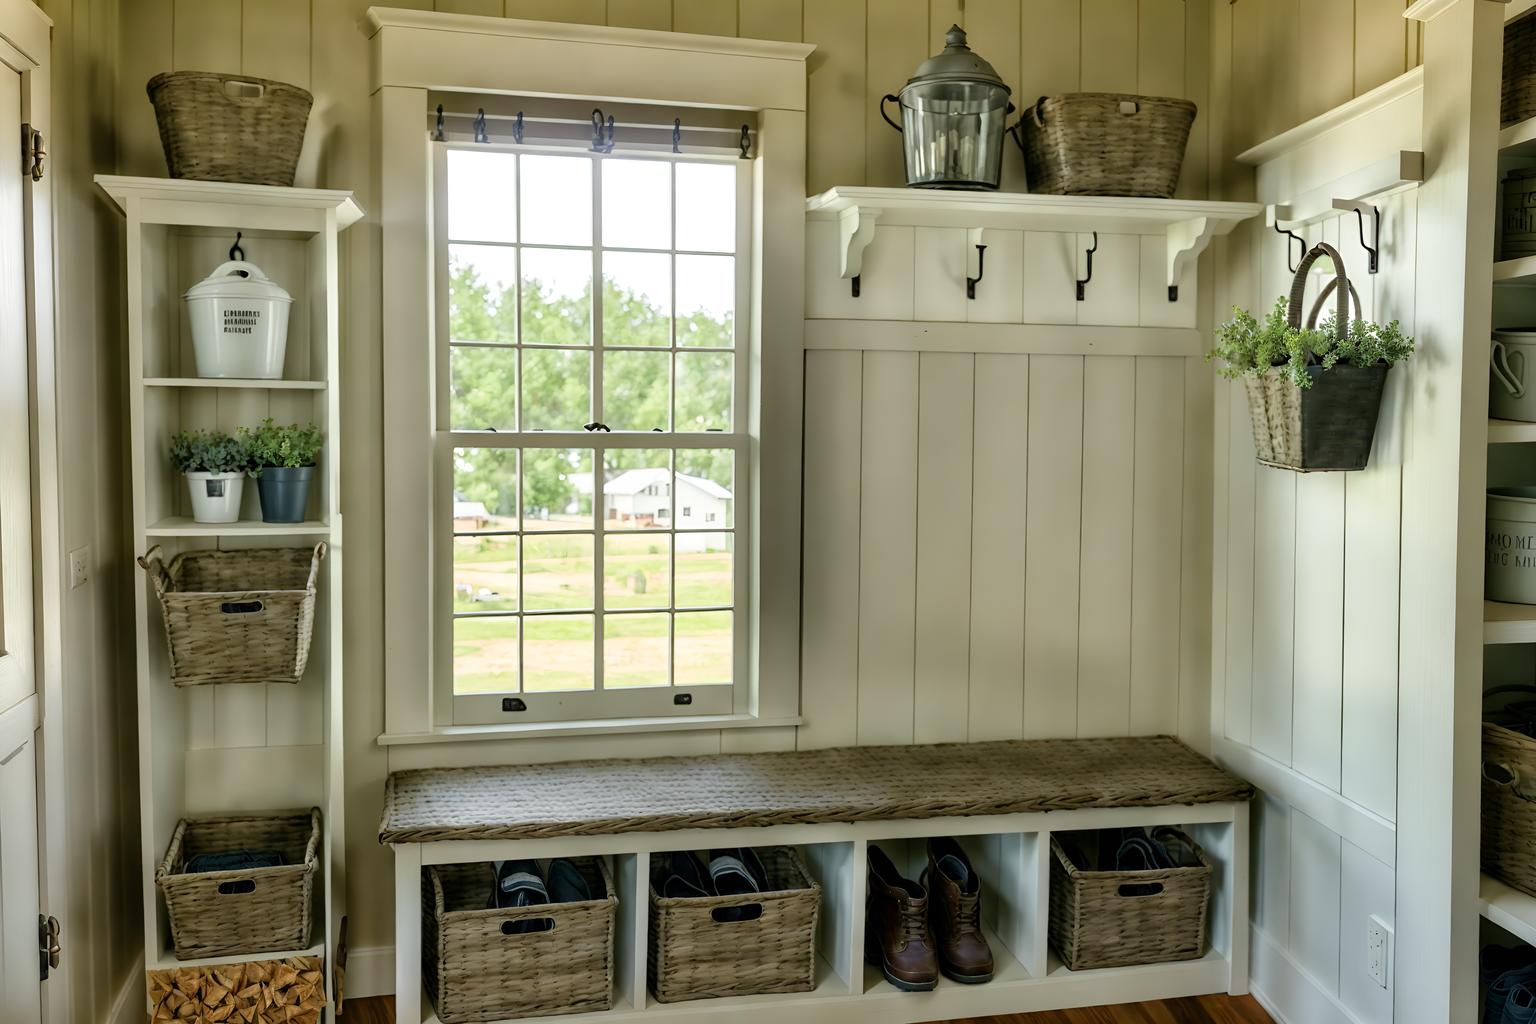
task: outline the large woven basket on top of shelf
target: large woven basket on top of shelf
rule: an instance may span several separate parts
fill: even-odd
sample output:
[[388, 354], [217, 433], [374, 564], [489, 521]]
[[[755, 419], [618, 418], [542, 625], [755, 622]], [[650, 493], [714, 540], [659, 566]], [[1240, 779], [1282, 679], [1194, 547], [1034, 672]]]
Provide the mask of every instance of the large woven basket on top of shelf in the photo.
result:
[[1505, 26], [1503, 45], [1503, 68], [1500, 125], [1505, 127], [1536, 116], [1536, 15], [1527, 15]]
[[[798, 851], [789, 847], [757, 848], [768, 882], [768, 891], [746, 895], [667, 898], [657, 893], [665, 874], [665, 856], [652, 857], [649, 928], [648, 979], [657, 1001], [665, 1003], [712, 997], [810, 991], [816, 985], [816, 939], [821, 896], [820, 886], [811, 878]], [[741, 920], [718, 920], [716, 914], [723, 909], [761, 907], [755, 916], [748, 910]]]
[[228, 181], [283, 186], [292, 186], [312, 102], [312, 94], [294, 85], [258, 78], [192, 71], [157, 74], [145, 86], [156, 113], [159, 132], [171, 177], [210, 181]]
[[172, 680], [178, 686], [223, 683], [297, 682], [302, 678], [311, 646], [317, 575], [327, 547], [323, 541], [312, 548], [278, 548], [182, 552], [164, 564], [158, 544], [137, 561], [152, 579], [162, 607]]
[[1484, 721], [1482, 735], [1481, 832], [1481, 861], [1483, 871], [1528, 894], [1536, 895], [1536, 738], [1493, 722]]
[[[442, 1024], [457, 1024], [611, 1009], [614, 970], [613, 941], [617, 896], [611, 873], [602, 858], [571, 858], [598, 897], [587, 901], [501, 909], [486, 907], [495, 889], [495, 874], [488, 863], [438, 865], [425, 869], [422, 887], [422, 963], [425, 983]], [[552, 926], [536, 931], [518, 931], [517, 924], [550, 921]]]
[[1186, 834], [1170, 828], [1193, 852], [1197, 865], [1164, 869], [1122, 871], [1097, 869], [1113, 852], [1098, 848], [1096, 834], [1068, 833], [1051, 835], [1049, 941], [1070, 971], [1196, 959], [1204, 954], [1212, 869], [1202, 850]]
[[1196, 114], [1196, 104], [1184, 99], [1108, 93], [1074, 93], [1040, 98], [1010, 131], [1023, 152], [1029, 189], [1033, 193], [1171, 198], [1176, 191], [1190, 129]]
[[[253, 815], [184, 819], [178, 823], [155, 877], [166, 904], [178, 959], [305, 949], [310, 941], [313, 879], [319, 865], [317, 854], [321, 836], [321, 813], [317, 807], [307, 811], [276, 815]], [[284, 861], [278, 866], [189, 874], [184, 871], [186, 863], [200, 854], [227, 853], [239, 851], [276, 851]]]

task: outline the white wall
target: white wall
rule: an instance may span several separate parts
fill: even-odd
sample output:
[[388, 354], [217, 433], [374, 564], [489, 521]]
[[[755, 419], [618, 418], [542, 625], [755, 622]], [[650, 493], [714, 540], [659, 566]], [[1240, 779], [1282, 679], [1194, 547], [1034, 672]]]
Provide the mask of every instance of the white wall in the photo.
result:
[[76, 590], [63, 587], [63, 694], [66, 778], [67, 862], [63, 866], [68, 905], [47, 910], [61, 920], [65, 954], [61, 971], [48, 983], [68, 990], [68, 1021], [105, 1021], [136, 968], [140, 935], [134, 711], [129, 623], [134, 568], [127, 546], [123, 364], [120, 219], [99, 196], [90, 176], [115, 167], [118, 0], [42, 0], [40, 5], [53, 21], [53, 134], [48, 143], [55, 204], [59, 436], [61, 454], [61, 536], [66, 552], [89, 546], [94, 564], [90, 583]]

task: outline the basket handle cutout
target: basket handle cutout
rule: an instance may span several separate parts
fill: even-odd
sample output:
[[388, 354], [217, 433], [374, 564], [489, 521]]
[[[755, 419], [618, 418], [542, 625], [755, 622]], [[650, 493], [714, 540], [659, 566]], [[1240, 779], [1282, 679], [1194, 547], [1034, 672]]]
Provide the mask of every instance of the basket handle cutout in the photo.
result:
[[1141, 898], [1159, 895], [1164, 891], [1165, 885], [1160, 882], [1151, 882], [1147, 883], [1130, 883], [1119, 885], [1117, 895], [1123, 898]]
[[763, 915], [763, 906], [760, 902], [736, 907], [719, 907], [711, 910], [711, 918], [718, 923], [732, 923], [759, 920]]
[[256, 882], [250, 878], [220, 883], [217, 890], [220, 895], [246, 895], [254, 892], [256, 888]]
[[225, 95], [232, 99], [243, 99], [254, 100], [261, 99], [265, 92], [265, 86], [257, 82], [232, 79], [228, 79], [223, 84]]
[[1129, 116], [1134, 115], [1139, 112], [1139, 103], [1129, 100], [1121, 100], [1118, 107], [1119, 113], [1123, 116]]
[[1484, 779], [1498, 786], [1512, 788], [1516, 786], [1520, 780], [1519, 773], [1512, 767], [1506, 763], [1486, 760], [1482, 762], [1481, 773]]
[[546, 917], [535, 919], [507, 920], [502, 922], [500, 929], [503, 935], [508, 935], [545, 932], [553, 931], [557, 925], [554, 918]]
[[252, 601], [232, 602], [225, 602], [221, 604], [220, 609], [223, 614], [249, 614], [261, 612], [264, 608], [264, 602], [257, 600]]

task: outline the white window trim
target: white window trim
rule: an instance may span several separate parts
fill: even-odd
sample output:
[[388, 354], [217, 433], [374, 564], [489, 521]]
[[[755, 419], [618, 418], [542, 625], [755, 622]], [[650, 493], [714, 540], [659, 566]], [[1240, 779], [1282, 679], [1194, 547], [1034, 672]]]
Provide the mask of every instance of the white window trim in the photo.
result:
[[[382, 250], [381, 260], [384, 417], [384, 528], [385, 730], [380, 743], [503, 738], [510, 736], [794, 724], [799, 712], [799, 592], [804, 285], [805, 64], [811, 45], [372, 8], [362, 26], [373, 41], [372, 83]], [[637, 719], [474, 726], [450, 726], [434, 701], [434, 508], [423, 497], [432, 478], [436, 443], [433, 381], [436, 375], [436, 323], [431, 151], [423, 117], [431, 89], [610, 100], [651, 105], [727, 107], [757, 112], [752, 189], [751, 336], [738, 357], [749, 361], [746, 426], [751, 453], [738, 522], [747, 525], [749, 594], [739, 627], [748, 631], [745, 699], [728, 715], [681, 719]]]

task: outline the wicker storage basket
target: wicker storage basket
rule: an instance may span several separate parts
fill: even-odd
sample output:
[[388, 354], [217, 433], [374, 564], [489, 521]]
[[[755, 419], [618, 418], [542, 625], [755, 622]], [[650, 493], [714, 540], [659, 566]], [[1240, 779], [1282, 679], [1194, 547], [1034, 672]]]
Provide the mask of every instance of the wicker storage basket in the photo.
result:
[[327, 547], [322, 541], [313, 548], [285, 548], [183, 552], [164, 565], [158, 545], [137, 560], [153, 581], [162, 607], [172, 682], [179, 686], [219, 683], [298, 682], [303, 676], [311, 644], [317, 575]]
[[1010, 131], [1023, 152], [1029, 189], [1033, 193], [1154, 197], [1171, 198], [1176, 190], [1191, 125], [1196, 115], [1196, 105], [1184, 99], [1105, 93], [1077, 93], [1041, 97]]
[[[310, 944], [313, 878], [317, 870], [322, 814], [315, 808], [281, 815], [254, 815], [182, 820], [177, 824], [164, 859], [154, 873], [166, 905], [178, 959], [303, 949]], [[281, 853], [284, 863], [280, 866], [184, 874], [185, 863], [199, 854], [271, 849]]]
[[[649, 929], [648, 980], [656, 1000], [665, 1003], [713, 997], [810, 991], [815, 988], [817, 930], [821, 898], [821, 887], [811, 878], [799, 853], [789, 847], [758, 848], [771, 891], [746, 895], [666, 898], [657, 894], [665, 869], [665, 857], [652, 858]], [[762, 912], [752, 919], [719, 921], [714, 916], [719, 909], [760, 906]]]
[[[1304, 472], [1363, 470], [1368, 464], [1389, 366], [1382, 364], [1360, 367], [1339, 363], [1325, 370], [1321, 365], [1306, 368], [1313, 385], [1303, 391], [1279, 368], [1271, 368], [1260, 376], [1244, 375], [1257, 459], [1267, 465]], [[1306, 329], [1315, 329], [1322, 306], [1331, 294], [1336, 296], [1336, 325], [1341, 338], [1348, 329], [1349, 299], [1353, 299], [1357, 312], [1361, 307], [1357, 292], [1345, 274], [1343, 258], [1328, 243], [1320, 243], [1307, 253], [1295, 275], [1289, 299], [1289, 324], [1298, 330], [1303, 327], [1301, 312], [1309, 271], [1315, 261], [1327, 255], [1335, 265], [1335, 278], [1319, 293], [1305, 322]]]
[[[423, 874], [423, 976], [440, 1022], [456, 1024], [611, 1009], [614, 971], [613, 941], [617, 896], [610, 870], [601, 858], [572, 858], [594, 891], [604, 894], [598, 899], [576, 903], [548, 904], [511, 909], [485, 908], [496, 884], [491, 864], [459, 864], [428, 867]], [[554, 924], [546, 930], [518, 932], [511, 927], [519, 920], [548, 920]]]
[[1484, 872], [1528, 894], [1536, 895], [1536, 738], [1492, 722], [1484, 721], [1482, 737], [1481, 831], [1481, 863]]
[[1501, 107], [1501, 126], [1507, 126], [1536, 116], [1536, 15], [1528, 15], [1506, 25], [1504, 32]]
[[292, 186], [313, 96], [299, 87], [271, 80], [202, 72], [178, 72], [158, 74], [146, 84], [154, 109], [171, 178]]
[[1199, 866], [1133, 871], [1098, 870], [1098, 865], [1112, 860], [1114, 849], [1100, 850], [1095, 833], [1067, 833], [1051, 836], [1049, 941], [1070, 971], [1198, 959], [1205, 951], [1206, 921], [1212, 870], [1201, 849], [1182, 832], [1171, 830], [1190, 843]]

